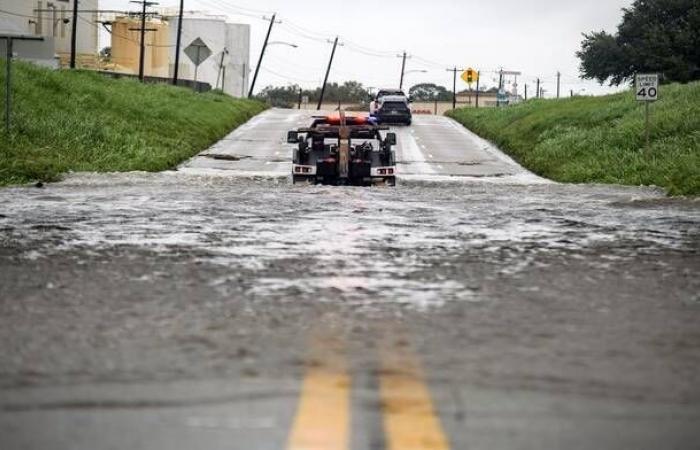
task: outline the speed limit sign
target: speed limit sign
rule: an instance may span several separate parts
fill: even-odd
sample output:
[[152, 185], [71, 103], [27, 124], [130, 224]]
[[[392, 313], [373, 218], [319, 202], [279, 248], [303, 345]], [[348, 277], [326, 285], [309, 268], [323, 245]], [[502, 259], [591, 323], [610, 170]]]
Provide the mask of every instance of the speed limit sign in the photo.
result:
[[635, 87], [636, 97], [637, 101], [656, 101], [658, 98], [658, 74], [637, 74], [636, 78]]

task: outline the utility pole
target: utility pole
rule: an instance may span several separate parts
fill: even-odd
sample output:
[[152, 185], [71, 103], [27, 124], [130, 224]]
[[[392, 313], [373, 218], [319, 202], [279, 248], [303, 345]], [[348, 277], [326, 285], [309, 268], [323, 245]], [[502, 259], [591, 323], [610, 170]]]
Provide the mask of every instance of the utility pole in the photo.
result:
[[[227, 48], [224, 47], [221, 54], [221, 58], [219, 66], [219, 70], [217, 74], [216, 89], [219, 85], [219, 81], [221, 77], [222, 71], [224, 68], [224, 61], [225, 55], [229, 53], [228, 52]], [[223, 90], [223, 82], [222, 84], [222, 92]]]
[[528, 99], [528, 84], [526, 83], [524, 87], [525, 90], [524, 91], [525, 101], [529, 100]]
[[76, 68], [77, 37], [78, 8], [78, 0], [74, 0], [73, 6], [72, 23], [71, 45], [70, 66], [71, 70]]
[[480, 71], [477, 71], [477, 76], [476, 93], [476, 97], [475, 106], [478, 110], [479, 106], [480, 84]]
[[501, 67], [499, 71], [499, 86], [497, 95], [497, 99], [496, 106], [499, 107], [501, 106], [501, 101], [499, 100], [501, 95], [501, 92], [503, 88], [503, 68]]
[[252, 98], [256, 82], [266, 49], [267, 48], [271, 32], [275, 23], [276, 13], [272, 15], [267, 33], [261, 52], [257, 66], [254, 75], [249, 92], [248, 98]]
[[407, 55], [406, 50], [405, 52], [404, 50], [403, 55], [399, 55], [399, 57], [402, 57], [402, 64], [400, 82], [399, 90], [402, 90], [404, 78]]
[[144, 80], [145, 58], [145, 33], [148, 31], [158, 31], [155, 29], [146, 29], [146, 7], [157, 5], [158, 3], [154, 2], [150, 2], [146, 0], [132, 0], [131, 3], [138, 3], [142, 5], [141, 20], [141, 24], [140, 28], [136, 29], [130, 28], [131, 31], [140, 31], [140, 46], [139, 69], [139, 79], [142, 83]]
[[336, 35], [335, 41], [334, 39], [333, 47], [328, 66], [323, 83], [319, 100], [317, 107], [317, 111], [321, 109], [325, 93], [326, 86], [334, 58], [339, 39]]
[[242, 98], [246, 95], [245, 88], [245, 84], [247, 77], [248, 73], [247, 72], [248, 69], [246, 64], [244, 63], [242, 64], [242, 68], [241, 75], [242, 73], [241, 86], [241, 98]]
[[178, 24], [177, 37], [175, 55], [175, 63], [173, 77], [173, 85], [177, 85], [178, 83], [180, 55], [182, 35], [183, 24], [184, 8], [184, 0], [180, 0], [180, 4]]
[[457, 68], [455, 67], [451, 70], [453, 70], [453, 103], [452, 110], [456, 109], [457, 96], [456, 89], [456, 88]]
[[459, 69], [455, 66], [456, 67], [449, 69], [445, 69], [449, 72], [453, 72], [453, 109], [456, 109], [457, 97], [456, 87], [457, 81], [457, 72], [467, 70], [465, 69]]
[[541, 79], [537, 78], [537, 83], [536, 98], [540, 98], [540, 80]]
[[10, 133], [11, 113], [11, 99], [12, 101], [11, 88], [12, 84], [11, 82], [13, 51], [13, 38], [6, 38], [6, 77], [5, 100], [5, 132], [8, 137]]
[[12, 93], [11, 95], [12, 83], [11, 78], [12, 74], [13, 46], [13, 41], [17, 40], [24, 41], [43, 41], [44, 37], [18, 35], [18, 36], [0, 35], [0, 39], [4, 39], [6, 42], [6, 65], [5, 88], [5, 134], [9, 137], [11, 126], [11, 115], [12, 107], [11, 109]]
[[303, 90], [300, 86], [299, 90], [298, 103], [298, 110], [301, 110], [302, 101], [303, 97]]
[[560, 88], [561, 74], [558, 70], [557, 75], [557, 98], [560, 98]]

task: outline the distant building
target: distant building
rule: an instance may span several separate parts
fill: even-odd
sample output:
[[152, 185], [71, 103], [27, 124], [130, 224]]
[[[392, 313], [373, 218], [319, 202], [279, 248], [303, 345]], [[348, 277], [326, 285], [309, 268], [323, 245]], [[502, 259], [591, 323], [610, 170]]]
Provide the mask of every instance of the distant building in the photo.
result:
[[[193, 80], [195, 76], [195, 66], [185, 52], [186, 48], [199, 37], [206, 45], [212, 54], [197, 69], [197, 81], [209, 83], [212, 87], [222, 89], [231, 96], [241, 97], [247, 95], [250, 67], [250, 25], [227, 23], [225, 17], [208, 15], [199, 13], [188, 13], [183, 20], [183, 26], [178, 74], [181, 79]], [[144, 72], [145, 76], [164, 77], [173, 77], [174, 71], [178, 24], [179, 19], [176, 12], [171, 9], [160, 10], [161, 19], [152, 19], [147, 21], [147, 28], [157, 30], [146, 33], [146, 51], [144, 59]], [[137, 19], [132, 17], [115, 17], [112, 23], [111, 69], [117, 72], [136, 74], [139, 70], [140, 40], [139, 32], [132, 29], [141, 27]]]
[[[39, 36], [46, 38], [43, 42], [27, 42], [16, 45], [15, 51], [20, 59], [31, 60], [38, 63], [52, 66], [67, 65], [70, 57], [72, 25], [72, 1], [66, 0], [2, 0], [0, 15], [0, 31]], [[79, 10], [89, 12], [79, 13], [76, 47], [76, 60], [79, 66], [86, 67], [96, 67], [98, 59], [98, 27], [97, 18], [98, 0], [81, 0]]]
[[[498, 88], [491, 88], [489, 89], [479, 91], [479, 107], [496, 107], [498, 103]], [[468, 89], [457, 93], [457, 99], [458, 107], [465, 107], [476, 106], [476, 90]], [[508, 104], [514, 104], [522, 101], [522, 97], [511, 92], [506, 92]]]

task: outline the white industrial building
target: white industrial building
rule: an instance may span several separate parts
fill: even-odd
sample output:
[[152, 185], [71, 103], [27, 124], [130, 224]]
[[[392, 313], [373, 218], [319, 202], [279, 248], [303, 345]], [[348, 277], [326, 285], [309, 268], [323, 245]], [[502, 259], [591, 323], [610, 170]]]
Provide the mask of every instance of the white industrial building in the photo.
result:
[[[183, 18], [183, 25], [179, 63], [178, 78], [182, 80], [194, 80], [210, 84], [213, 89], [221, 89], [231, 96], [240, 97], [247, 95], [250, 69], [250, 25], [228, 23], [225, 16], [211, 15], [199, 12], [186, 12]], [[146, 52], [144, 60], [144, 74], [149, 77], [170, 78], [174, 75], [179, 18], [177, 8], [162, 8], [153, 10], [157, 13], [157, 18], [149, 19], [146, 26], [150, 31], [146, 35]], [[117, 72], [135, 74], [139, 72], [140, 36], [138, 31], [132, 31], [139, 28], [138, 17], [120, 15], [106, 16], [111, 24], [111, 48], [112, 52], [110, 70]], [[187, 49], [194, 41], [205, 44], [206, 48], [200, 47], [202, 55], [209, 55], [197, 68], [188, 55]]]
[[[185, 53], [185, 49], [198, 38], [204, 42], [212, 53], [210, 57], [201, 64], [197, 71], [197, 81], [207, 82], [214, 88], [222, 88], [227, 94], [237, 97], [243, 97], [247, 95], [250, 69], [250, 26], [246, 24], [227, 23], [225, 17], [199, 14], [187, 14], [183, 20], [182, 43], [179, 64], [179, 78], [194, 80], [195, 66]], [[169, 31], [171, 44], [176, 43], [179, 18], [175, 15], [167, 18], [170, 24]], [[170, 74], [173, 75], [176, 49], [173, 45], [170, 57]]]
[[[57, 67], [61, 62], [64, 66], [68, 61], [71, 47], [72, 19], [73, 0], [1, 0], [0, 5], [0, 33], [20, 34], [45, 37], [44, 42], [15, 42], [14, 50], [19, 58]], [[80, 0], [79, 11], [91, 11], [79, 14], [76, 47], [77, 60], [80, 65], [91, 66], [96, 63], [98, 51], [98, 35], [97, 12], [91, 12], [97, 10], [99, 5], [98, 0]], [[3, 51], [5, 43], [0, 43]]]
[[[250, 71], [250, 25], [228, 23], [226, 17], [197, 12], [187, 12], [183, 19], [182, 45], [179, 62], [179, 79], [194, 80], [196, 67], [185, 53], [186, 47], [199, 38], [206, 44], [211, 54], [197, 69], [197, 81], [209, 83], [212, 87], [222, 89], [231, 96], [242, 97], [247, 95]], [[71, 44], [73, 0], [0, 0], [0, 33], [41, 36], [45, 38], [43, 42], [17, 41], [14, 46], [15, 55], [19, 58], [54, 67], [66, 66], [69, 60]], [[119, 13], [98, 14], [100, 0], [80, 0], [76, 59], [79, 67], [90, 68], [107, 68], [99, 59], [99, 32], [106, 33], [100, 24], [101, 20], [119, 20]], [[175, 57], [179, 17], [177, 8], [162, 8], [154, 10], [161, 16], [159, 29], [166, 34], [152, 42], [156, 37], [149, 33], [147, 42], [148, 50], [154, 54], [152, 63], [147, 64], [146, 75], [172, 77], [174, 73]], [[128, 28], [119, 32], [122, 42], [118, 49], [124, 57], [112, 70], [133, 73], [138, 72], [138, 33]], [[161, 59], [155, 50], [166, 48], [169, 54]], [[5, 43], [0, 39], [0, 51], [5, 52]], [[122, 20], [137, 20], [137, 18], [126, 18]]]

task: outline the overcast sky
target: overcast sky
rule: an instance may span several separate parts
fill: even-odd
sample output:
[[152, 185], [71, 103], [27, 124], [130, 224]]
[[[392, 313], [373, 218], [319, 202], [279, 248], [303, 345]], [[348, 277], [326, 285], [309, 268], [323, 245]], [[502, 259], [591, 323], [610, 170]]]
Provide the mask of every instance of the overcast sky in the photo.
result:
[[[332, 45], [324, 41], [338, 35], [345, 46], [339, 47], [330, 81], [358, 80], [366, 86], [394, 87], [399, 84], [401, 60], [396, 56], [405, 49], [411, 56], [406, 71], [427, 69], [428, 73], [414, 72], [406, 74], [405, 87], [422, 82], [433, 82], [451, 88], [453, 76], [444, 69], [451, 66], [470, 67], [483, 71], [482, 82], [489, 87], [497, 83], [497, 69], [521, 71], [524, 75], [519, 81], [521, 92], [525, 83], [530, 84], [530, 93], [534, 92], [534, 79], [540, 77], [550, 94], [554, 94], [557, 70], [562, 72], [562, 92], [604, 93], [610, 90], [578, 79], [578, 61], [574, 53], [580, 48], [581, 32], [604, 30], [614, 32], [621, 19], [622, 8], [630, 5], [632, 0], [374, 0], [333, 1], [311, 0], [185, 0], [185, 9], [227, 15], [232, 22], [249, 23], [252, 28], [251, 63], [256, 64], [268, 24], [260, 17], [276, 11], [282, 23], [273, 28], [271, 41], [284, 41], [297, 44], [299, 49], [279, 45], [269, 46], [257, 86], [295, 84], [310, 88], [318, 86], [322, 81]], [[125, 0], [101, 0], [100, 8], [132, 9], [136, 6]], [[162, 0], [161, 6], [177, 6], [177, 0]], [[460, 80], [457, 89], [467, 88]]]

